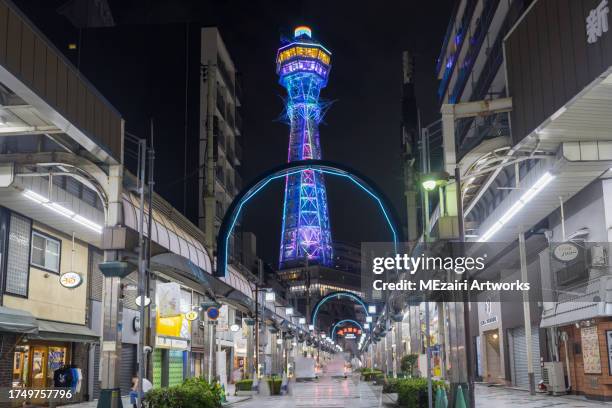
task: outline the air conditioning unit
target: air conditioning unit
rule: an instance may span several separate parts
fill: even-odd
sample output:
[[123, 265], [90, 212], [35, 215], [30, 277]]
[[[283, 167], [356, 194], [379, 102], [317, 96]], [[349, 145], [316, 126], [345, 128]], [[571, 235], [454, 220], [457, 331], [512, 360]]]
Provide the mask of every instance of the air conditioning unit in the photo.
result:
[[543, 381], [547, 388], [548, 392], [554, 395], [566, 394], [566, 388], [564, 375], [564, 371], [562, 362], [544, 362], [544, 366], [542, 371], [542, 375]]
[[591, 262], [592, 267], [603, 267], [607, 265], [606, 253], [604, 247], [600, 245], [595, 245], [590, 248]]

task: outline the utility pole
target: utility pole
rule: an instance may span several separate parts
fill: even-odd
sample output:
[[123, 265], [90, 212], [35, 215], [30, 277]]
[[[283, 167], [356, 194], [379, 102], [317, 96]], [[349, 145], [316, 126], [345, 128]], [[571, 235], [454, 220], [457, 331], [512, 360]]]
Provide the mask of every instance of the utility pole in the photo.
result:
[[427, 370], [427, 378], [428, 400], [428, 408], [432, 408], [433, 404], [432, 374], [431, 363], [431, 355], [430, 332], [430, 319], [429, 302], [425, 299], [425, 329], [426, 343], [425, 341], [426, 349], [426, 354], [427, 362], [426, 366]]
[[[470, 319], [470, 298], [469, 291], [463, 291], [463, 313], [464, 327], [465, 345], [466, 367], [469, 407], [475, 407], [475, 397], [474, 382], [475, 378], [474, 367], [477, 363], [474, 360], [472, 351]], [[454, 175], [456, 186], [457, 214], [459, 237], [459, 256], [464, 256], [465, 235], [464, 216], [462, 195], [461, 186], [461, 172], [459, 166], [455, 166]], [[469, 271], [466, 276], [469, 281]]]
[[[529, 390], [531, 395], [535, 395], [535, 382], [533, 362], [532, 334], [531, 329], [531, 315], [528, 291], [523, 291], [523, 309], [524, 315], [525, 337], [527, 349], [527, 363], [529, 383]], [[525, 240], [524, 232], [522, 230], [519, 234], [519, 254], [520, 258], [521, 280], [524, 283], [528, 282]]]
[[[147, 356], [144, 350], [146, 339], [145, 333], [148, 327], [145, 311], [147, 306], [145, 300], [148, 296], [146, 277], [150, 264], [150, 259], [151, 251], [150, 242], [152, 223], [152, 201], [154, 181], [154, 150], [153, 146], [154, 134], [154, 129], [153, 120], [151, 120], [150, 128], [151, 136], [151, 146], [147, 148], [146, 140], [142, 138], [139, 142], [139, 164], [138, 181], [140, 200], [139, 247], [138, 258], [138, 297], [140, 298], [139, 315], [140, 322], [139, 339], [137, 354], [138, 372], [138, 378], [137, 395], [138, 406], [142, 406], [143, 386], [143, 380], [146, 376], [146, 366]], [[145, 189], [146, 162], [147, 158], [149, 170], [147, 198], [149, 211], [147, 227], [148, 235], [147, 243], [144, 239], [144, 211]]]

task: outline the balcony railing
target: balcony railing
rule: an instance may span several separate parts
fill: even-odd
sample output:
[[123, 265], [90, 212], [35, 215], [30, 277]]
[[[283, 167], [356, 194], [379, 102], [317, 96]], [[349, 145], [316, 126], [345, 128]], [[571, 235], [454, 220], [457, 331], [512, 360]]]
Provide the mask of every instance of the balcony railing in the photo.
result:
[[449, 57], [447, 60], [445, 71], [438, 90], [439, 101], [442, 101], [449, 85], [449, 83], [453, 73], [464, 42], [468, 32], [470, 23], [477, 1], [478, 0], [468, 0], [460, 25], [457, 30], [454, 39], [456, 47], [454, 52]]
[[234, 92], [234, 86], [235, 82], [233, 76], [229, 72], [227, 68], [220, 57], [218, 57], [218, 70], [225, 83], [231, 94], [235, 93]]
[[236, 109], [235, 116], [235, 128], [239, 131], [237, 132], [242, 133], [243, 129], [243, 122], [242, 117], [239, 111], [237, 110]]
[[225, 118], [226, 112], [226, 103], [225, 98], [224, 98], [220, 89], [217, 90], [216, 104], [217, 108], [223, 117]]
[[459, 101], [465, 87], [472, 71], [476, 59], [487, 36], [490, 25], [499, 4], [499, 0], [486, 0], [481, 15], [478, 20], [473, 34], [469, 42], [469, 48], [465, 56], [464, 60], [460, 69], [458, 77], [449, 99], [450, 103], [455, 103]]
[[443, 45], [439, 56], [437, 60], [436, 75], [440, 72], [444, 58], [446, 54], [447, 49], [454, 27], [454, 23], [455, 17], [457, 13], [460, 2], [456, 0], [453, 11], [452, 10], [450, 21], [445, 34], [444, 39]]
[[[486, 98], [488, 92], [503, 62], [503, 39], [508, 32], [529, 5], [529, 0], [517, 0], [513, 2], [495, 41], [488, 51], [487, 59], [476, 84], [474, 86], [470, 101], [482, 100]], [[463, 144], [468, 132], [472, 126], [474, 118], [468, 118], [458, 121], [456, 135], [460, 146]], [[462, 146], [461, 150], [466, 151]]]

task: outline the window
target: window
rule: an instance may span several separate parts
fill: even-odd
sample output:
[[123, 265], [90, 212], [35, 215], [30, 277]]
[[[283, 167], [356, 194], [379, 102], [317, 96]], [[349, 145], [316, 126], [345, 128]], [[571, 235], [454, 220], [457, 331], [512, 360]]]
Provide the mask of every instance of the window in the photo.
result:
[[29, 269], [28, 264], [28, 260], [30, 249], [31, 225], [31, 221], [24, 217], [11, 212], [8, 244], [6, 284], [5, 291], [10, 294], [27, 297], [28, 291]]
[[35, 231], [33, 231], [32, 234], [31, 260], [30, 261], [31, 265], [53, 272], [59, 273], [60, 257], [60, 247], [61, 249], [60, 241]]

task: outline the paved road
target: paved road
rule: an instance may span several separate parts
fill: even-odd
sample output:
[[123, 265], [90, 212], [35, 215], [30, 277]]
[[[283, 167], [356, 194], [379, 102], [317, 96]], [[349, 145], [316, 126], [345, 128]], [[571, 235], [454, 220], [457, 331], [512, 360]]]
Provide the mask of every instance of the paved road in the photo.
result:
[[605, 403], [587, 400], [582, 397], [574, 396], [557, 396], [557, 397], [541, 394], [537, 394], [533, 397], [526, 391], [513, 389], [509, 389], [502, 387], [490, 387], [483, 385], [476, 385], [476, 408], [518, 408], [595, 408], [612, 407], [612, 402]]
[[372, 408], [381, 406], [381, 393], [374, 391], [372, 387], [365, 383], [361, 383], [357, 376], [348, 379], [324, 377], [317, 381], [294, 383], [289, 396], [261, 397], [254, 397], [253, 399], [235, 404], [235, 408], [277, 408], [302, 407], [341, 408], [345, 407], [356, 408]]
[[[316, 408], [368, 408], [391, 407], [383, 402], [391, 402], [387, 397], [383, 397], [381, 393], [381, 387], [375, 387], [369, 384], [359, 382], [358, 377], [349, 378], [348, 380], [325, 377], [316, 382], [302, 383], [295, 383], [290, 396], [258, 397], [231, 405], [237, 408], [286, 408], [295, 407]], [[570, 396], [556, 397], [539, 394], [531, 397], [528, 392], [500, 387], [489, 387], [482, 385], [477, 385], [476, 392], [476, 408], [605, 408], [611, 408], [612, 404], [593, 401], [588, 401], [581, 397]]]

